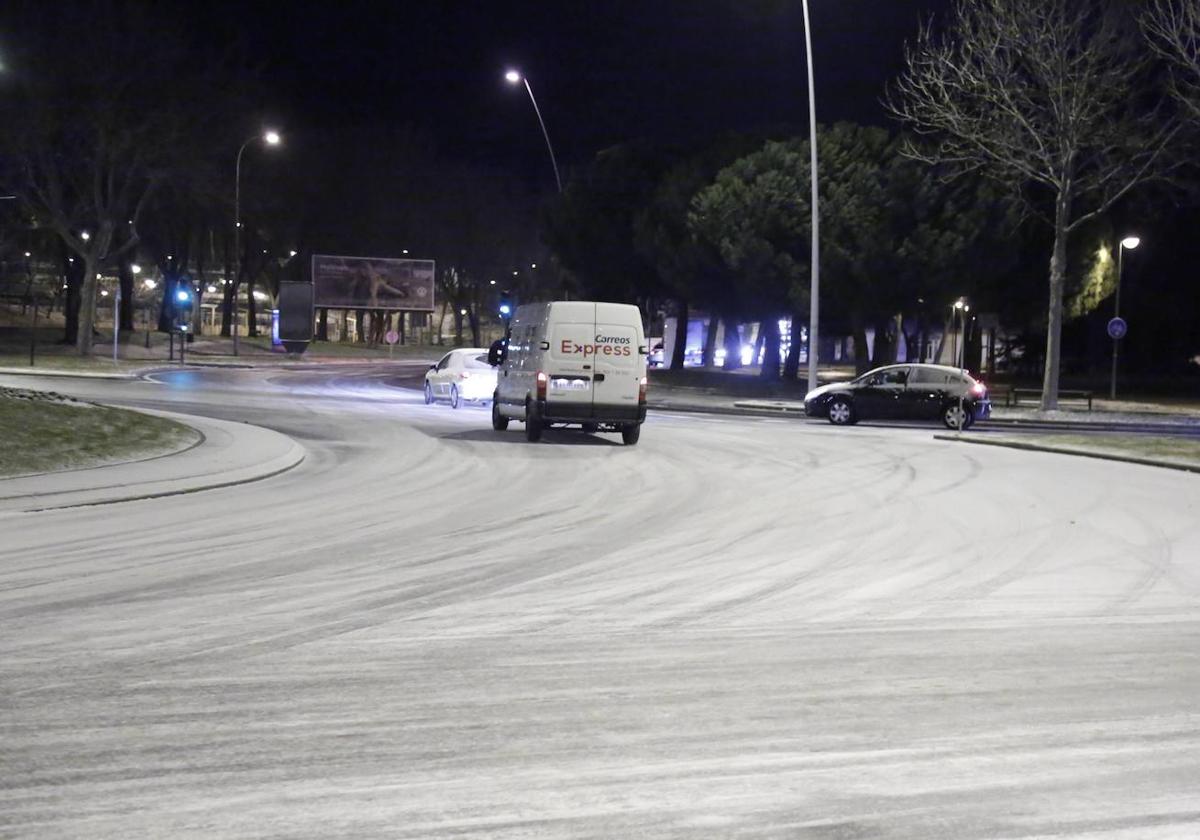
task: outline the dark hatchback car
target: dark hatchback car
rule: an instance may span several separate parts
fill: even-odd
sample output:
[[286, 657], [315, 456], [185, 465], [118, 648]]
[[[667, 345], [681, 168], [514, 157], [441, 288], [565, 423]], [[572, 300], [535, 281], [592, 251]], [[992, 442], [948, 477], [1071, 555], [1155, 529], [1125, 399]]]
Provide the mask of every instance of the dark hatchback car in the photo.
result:
[[865, 419], [940, 420], [950, 429], [967, 428], [976, 420], [989, 418], [992, 407], [985, 386], [957, 368], [927, 364], [900, 364], [875, 369], [847, 382], [824, 385], [809, 392], [804, 401], [807, 416], [828, 418], [834, 425], [849, 425]]

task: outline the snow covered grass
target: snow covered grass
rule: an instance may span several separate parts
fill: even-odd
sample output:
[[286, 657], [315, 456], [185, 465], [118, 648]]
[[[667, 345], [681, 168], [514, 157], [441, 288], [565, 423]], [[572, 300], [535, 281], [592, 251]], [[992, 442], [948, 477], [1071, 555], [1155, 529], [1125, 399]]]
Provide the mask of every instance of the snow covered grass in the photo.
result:
[[1043, 435], [1024, 434], [1010, 438], [990, 438], [988, 440], [1030, 446], [1057, 451], [1122, 456], [1158, 460], [1191, 465], [1200, 467], [1200, 439], [1174, 436], [1157, 436], [1141, 434], [1072, 434], [1055, 433]]
[[57, 394], [0, 387], [0, 477], [100, 465], [107, 462], [165, 454], [192, 445], [199, 438], [193, 429], [170, 420], [74, 400]]

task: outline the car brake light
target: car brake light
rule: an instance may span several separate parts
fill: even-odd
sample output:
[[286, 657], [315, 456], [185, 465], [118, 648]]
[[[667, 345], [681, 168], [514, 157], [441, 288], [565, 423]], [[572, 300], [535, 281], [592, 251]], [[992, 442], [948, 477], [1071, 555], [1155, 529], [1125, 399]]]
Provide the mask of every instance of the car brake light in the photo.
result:
[[639, 403], [645, 403], [647, 398], [647, 392], [648, 380], [646, 376], [643, 376], [639, 382]]
[[546, 373], [542, 371], [538, 371], [536, 375], [536, 395], [538, 400], [545, 400], [547, 393], [548, 377]]
[[986, 386], [981, 382], [976, 382], [971, 390], [976, 394], [981, 396], [986, 393]]

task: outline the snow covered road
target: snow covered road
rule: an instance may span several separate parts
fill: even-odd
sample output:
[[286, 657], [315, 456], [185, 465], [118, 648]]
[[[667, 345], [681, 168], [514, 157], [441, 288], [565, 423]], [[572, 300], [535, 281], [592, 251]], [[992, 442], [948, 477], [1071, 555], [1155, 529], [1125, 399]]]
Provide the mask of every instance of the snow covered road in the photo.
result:
[[1200, 837], [1200, 476], [1131, 465], [936, 441], [932, 429], [835, 428], [784, 420], [653, 414], [637, 447], [621, 447], [618, 436], [551, 430], [540, 445], [490, 429], [486, 411], [421, 405], [418, 394], [384, 387], [377, 369], [334, 372], [188, 372], [152, 383], [54, 382], [56, 391], [262, 424], [297, 438], [309, 453], [301, 467], [264, 482], [185, 496], [9, 517], [0, 522], [0, 837], [777, 838], [1088, 838], [1153, 840]]

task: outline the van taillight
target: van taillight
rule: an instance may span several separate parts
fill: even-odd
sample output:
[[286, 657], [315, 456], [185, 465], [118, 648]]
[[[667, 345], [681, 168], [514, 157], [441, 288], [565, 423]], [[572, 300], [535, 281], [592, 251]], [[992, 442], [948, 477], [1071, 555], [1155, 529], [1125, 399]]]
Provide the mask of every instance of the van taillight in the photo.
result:
[[536, 395], [538, 400], [545, 400], [547, 396], [548, 377], [546, 373], [542, 371], [538, 371], [536, 375]]
[[645, 403], [647, 398], [647, 392], [648, 380], [646, 376], [643, 376], [639, 382], [639, 403]]

